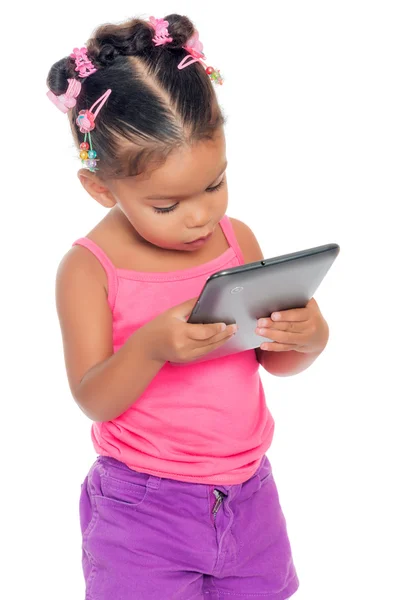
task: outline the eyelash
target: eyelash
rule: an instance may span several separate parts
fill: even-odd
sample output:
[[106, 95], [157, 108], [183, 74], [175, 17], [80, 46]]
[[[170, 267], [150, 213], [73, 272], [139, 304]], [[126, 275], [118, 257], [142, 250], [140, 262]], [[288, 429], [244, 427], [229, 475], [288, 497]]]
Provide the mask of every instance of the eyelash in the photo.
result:
[[[169, 213], [176, 209], [179, 203], [177, 203], [171, 207], [165, 208], [157, 208], [153, 207], [154, 211], [157, 213], [164, 214]], [[223, 178], [219, 184], [217, 186], [210, 188], [206, 189], [207, 193], [211, 193], [216, 192], [222, 187], [225, 182], [225, 178]]]

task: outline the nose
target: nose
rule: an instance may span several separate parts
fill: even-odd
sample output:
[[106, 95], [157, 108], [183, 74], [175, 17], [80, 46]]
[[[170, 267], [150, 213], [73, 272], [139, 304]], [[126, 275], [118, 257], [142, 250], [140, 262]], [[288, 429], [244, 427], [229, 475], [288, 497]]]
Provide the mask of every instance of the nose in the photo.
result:
[[208, 215], [208, 210], [207, 212], [201, 209], [197, 209], [199, 210], [192, 212], [190, 216], [186, 220], [186, 226], [190, 229], [195, 228], [201, 230], [206, 230], [211, 220]]

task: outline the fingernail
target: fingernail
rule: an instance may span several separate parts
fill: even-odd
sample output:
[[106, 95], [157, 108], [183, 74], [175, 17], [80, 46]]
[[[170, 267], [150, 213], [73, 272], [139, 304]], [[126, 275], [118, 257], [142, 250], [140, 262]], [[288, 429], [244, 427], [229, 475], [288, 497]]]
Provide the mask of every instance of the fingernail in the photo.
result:
[[227, 327], [225, 323], [222, 323], [220, 326], [220, 331], [224, 331], [226, 328]]

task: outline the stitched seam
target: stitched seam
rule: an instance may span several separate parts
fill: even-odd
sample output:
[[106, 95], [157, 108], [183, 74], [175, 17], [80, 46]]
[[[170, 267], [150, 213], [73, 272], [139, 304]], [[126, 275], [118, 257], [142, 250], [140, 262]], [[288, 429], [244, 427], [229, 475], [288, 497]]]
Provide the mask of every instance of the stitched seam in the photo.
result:
[[272, 598], [273, 599], [279, 597], [279, 595], [286, 592], [291, 584], [297, 579], [296, 574], [288, 583], [288, 584], [285, 588], [279, 592], [265, 593], [239, 593], [227, 591], [222, 590], [215, 587], [213, 591], [206, 591], [203, 593], [212, 593], [214, 590], [218, 595], [218, 599], [222, 593], [222, 596], [231, 596], [242, 597], [246, 598], [251, 597]]
[[[94, 494], [94, 498], [98, 501], [106, 501], [117, 503], [120, 509], [132, 511], [137, 509], [143, 503], [147, 496], [149, 491], [146, 485], [146, 488], [143, 498], [136, 504], [130, 503], [125, 501], [107, 497], [99, 494]], [[106, 487], [109, 483], [110, 490], [115, 483], [110, 483], [110, 478], [114, 479], [109, 473], [104, 465], [99, 461], [99, 466], [101, 483], [100, 484], [101, 488]], [[126, 483], [129, 489], [129, 485], [137, 485], [129, 483], [131, 482], [121, 482], [120, 488], [123, 489], [123, 484]], [[139, 483], [139, 487], [143, 487]], [[120, 480], [115, 479], [116, 482]]]
[[[111, 308], [112, 313], [114, 316], [114, 311], [118, 294], [119, 292], [119, 281], [117, 273], [115, 267], [111, 264], [113, 280], [114, 290], [114, 298], [110, 308]], [[110, 293], [108, 293], [108, 301], [109, 299]]]
[[[234, 484], [230, 483], [227, 475], [220, 475], [220, 480], [217, 482], [204, 482], [206, 483], [198, 482], [204, 485], [210, 485], [212, 486], [229, 484], [227, 485], [239, 485], [247, 481], [256, 474], [259, 467], [259, 465], [256, 470], [245, 480]], [[152, 471], [149, 470], [144, 472], [147, 474], [162, 478], [170, 478], [169, 475], [182, 475], [176, 473]], [[203, 477], [205, 478], [210, 476], [196, 476], [186, 475], [183, 477], [199, 479]], [[186, 480], [176, 480], [184, 483]], [[163, 473], [160, 475], [157, 473]], [[228, 481], [222, 481], [226, 479]], [[142, 472], [141, 470], [137, 472]]]
[[[88, 527], [84, 533], [83, 538], [83, 546], [87, 542], [89, 534], [93, 529], [99, 518], [99, 514], [95, 498], [95, 489], [92, 483], [92, 479], [93, 467], [89, 473], [88, 480], [88, 486], [91, 493], [90, 497], [93, 514], [91, 522]], [[88, 558], [91, 568], [89, 575], [86, 582], [86, 600], [92, 600], [90, 589], [92, 586], [95, 576], [97, 572], [97, 567], [93, 556], [85, 547], [85, 552]], [[97, 460], [95, 464], [97, 465]]]
[[236, 257], [241, 266], [245, 262], [243, 253], [238, 241], [231, 221], [227, 214], [225, 224], [227, 229], [227, 233], [223, 230], [226, 237], [230, 246], [233, 250]]
[[[113, 314], [119, 287], [118, 276], [115, 267], [109, 258], [100, 246], [99, 246], [89, 238], [81, 238], [75, 241], [72, 246], [79, 246], [87, 249], [97, 260], [105, 272], [107, 279], [107, 298], [110, 308]], [[111, 296], [110, 291], [110, 282], [114, 291], [114, 297], [112, 303], [110, 300]]]
[[[189, 274], [186, 276], [178, 276], [170, 278], [165, 277], [146, 279], [144, 275], [143, 278], [135, 278], [134, 276], [130, 277], [130, 276], [119, 273], [116, 276], [120, 279], [140, 281], [148, 283], [154, 283], [180, 281], [186, 280], [195, 279], [202, 275], [211, 274], [215, 272], [215, 268], [213, 268], [193, 275]], [[222, 270], [226, 265], [232, 261], [232, 257], [230, 257], [220, 265], [221, 268], [217, 270]], [[238, 258], [235, 251], [231, 245], [230, 249], [231, 248], [235, 257]], [[165, 274], [167, 275], [167, 271]]]

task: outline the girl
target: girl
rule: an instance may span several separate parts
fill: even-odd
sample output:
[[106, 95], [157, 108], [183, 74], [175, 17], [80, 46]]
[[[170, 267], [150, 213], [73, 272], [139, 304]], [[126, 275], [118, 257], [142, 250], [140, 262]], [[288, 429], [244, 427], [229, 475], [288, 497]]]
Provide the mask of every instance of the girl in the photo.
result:
[[276, 375], [290, 375], [306, 369], [322, 351], [328, 341], [328, 328], [314, 299], [303, 309], [286, 311], [257, 323], [257, 332], [273, 340], [257, 349], [196, 364], [190, 362], [225, 343], [235, 333], [235, 326], [190, 324], [185, 321], [208, 276], [217, 271], [264, 258], [250, 227], [227, 216], [226, 154], [222, 114], [212, 85], [222, 83], [220, 72], [206, 65], [199, 36], [189, 18], [172, 13], [163, 19], [132, 20], [123, 24], [99, 26], [84, 48], [78, 48], [52, 66], [48, 76], [49, 97], [68, 117], [84, 167], [79, 172], [80, 182], [92, 197], [110, 211], [86, 236], [77, 240], [61, 262], [57, 275], [57, 305], [70, 390], [81, 410], [92, 420], [92, 440], [98, 456], [82, 484], [80, 507], [86, 600], [181, 600], [249, 598], [288, 599], [299, 585], [270, 463], [265, 454], [271, 444], [275, 422], [267, 409], [258, 366]]

